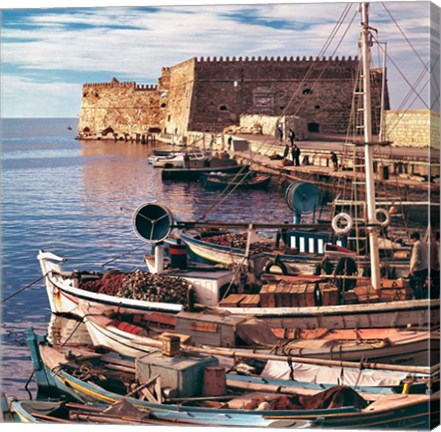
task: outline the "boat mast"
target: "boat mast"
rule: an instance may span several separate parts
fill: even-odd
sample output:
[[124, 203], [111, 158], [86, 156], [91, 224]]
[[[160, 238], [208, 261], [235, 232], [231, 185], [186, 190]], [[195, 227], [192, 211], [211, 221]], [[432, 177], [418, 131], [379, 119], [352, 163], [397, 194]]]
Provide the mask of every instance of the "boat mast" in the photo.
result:
[[375, 201], [375, 182], [373, 168], [373, 150], [371, 108], [370, 66], [370, 53], [369, 30], [368, 3], [364, 2], [361, 5], [361, 26], [362, 24], [361, 39], [362, 71], [363, 84], [364, 133], [365, 147], [364, 145], [365, 159], [366, 193], [367, 215], [370, 248], [371, 266], [371, 281], [374, 289], [380, 289], [380, 266], [378, 245], [377, 224]]

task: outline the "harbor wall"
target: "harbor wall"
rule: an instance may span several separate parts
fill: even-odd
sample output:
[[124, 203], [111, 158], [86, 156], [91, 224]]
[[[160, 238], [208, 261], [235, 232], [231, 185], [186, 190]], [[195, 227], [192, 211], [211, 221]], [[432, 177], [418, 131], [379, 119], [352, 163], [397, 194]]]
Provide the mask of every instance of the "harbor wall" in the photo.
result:
[[391, 141], [393, 146], [402, 147], [415, 147], [440, 149], [440, 113], [427, 110], [421, 110], [399, 111], [391, 110], [385, 112], [386, 140]]

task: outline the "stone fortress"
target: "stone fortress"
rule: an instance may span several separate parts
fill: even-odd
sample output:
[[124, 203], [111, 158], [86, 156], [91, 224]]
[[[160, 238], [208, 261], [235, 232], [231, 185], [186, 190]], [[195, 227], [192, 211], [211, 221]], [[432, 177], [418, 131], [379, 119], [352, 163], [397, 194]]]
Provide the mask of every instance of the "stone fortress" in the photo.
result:
[[[215, 58], [193, 58], [171, 67], [164, 67], [156, 85], [140, 85], [134, 82], [120, 82], [114, 77], [110, 83], [84, 84], [79, 126], [80, 138], [136, 139], [150, 132], [184, 136], [189, 131], [213, 132], [218, 133], [230, 125], [239, 125], [241, 114], [252, 114], [273, 116], [296, 115], [305, 120], [309, 132], [336, 133], [346, 133], [350, 116], [354, 88], [359, 62], [357, 58], [298, 58], [288, 57]], [[372, 70], [373, 112], [376, 119], [379, 115], [382, 78], [382, 69]], [[388, 97], [386, 92], [386, 110], [388, 107]]]
[[[220, 133], [227, 127], [240, 124], [240, 115], [274, 117], [295, 115], [301, 118], [311, 136], [317, 132], [328, 134], [345, 134], [348, 129], [359, 62], [357, 58], [255, 57], [214, 58], [192, 58], [174, 66], [164, 67], [156, 85], [141, 85], [134, 82], [119, 82], [115, 77], [108, 83], [84, 84], [78, 132], [80, 139], [140, 140], [151, 134], [160, 134], [164, 136], [185, 136], [189, 131]], [[439, 113], [422, 110], [400, 112], [389, 110], [389, 100], [386, 81], [385, 104], [386, 140], [392, 141], [395, 146], [439, 147]], [[378, 131], [383, 70], [374, 68], [371, 72], [372, 104], [374, 133]], [[401, 120], [401, 126], [397, 127], [397, 120]]]

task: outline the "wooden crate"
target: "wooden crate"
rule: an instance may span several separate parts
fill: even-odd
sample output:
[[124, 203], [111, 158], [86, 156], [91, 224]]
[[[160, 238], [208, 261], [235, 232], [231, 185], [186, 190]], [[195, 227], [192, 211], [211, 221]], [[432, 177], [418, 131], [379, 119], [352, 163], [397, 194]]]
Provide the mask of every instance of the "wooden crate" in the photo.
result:
[[370, 283], [366, 283], [368, 284], [360, 284], [356, 286], [353, 290], [357, 296], [359, 302], [364, 303], [373, 303], [378, 302], [380, 297], [379, 295], [379, 291], [375, 290]]
[[297, 284], [292, 286], [292, 301], [296, 301], [298, 307], [304, 307], [315, 306], [316, 304], [315, 292], [316, 292], [316, 283], [309, 284], [311, 283], [303, 283], [301, 284]]
[[259, 295], [255, 294], [248, 294], [243, 296], [243, 298], [240, 302], [239, 306], [242, 307], [252, 308], [253, 307], [258, 307], [260, 304], [260, 299]]
[[245, 318], [231, 315], [223, 316], [212, 315], [200, 313], [195, 313], [182, 311], [177, 314], [176, 331], [179, 334], [189, 335], [193, 344], [201, 344], [222, 347], [234, 347], [236, 342], [236, 325], [247, 320]]
[[242, 301], [245, 295], [243, 294], [231, 294], [226, 297], [227, 298], [222, 299], [219, 303], [221, 307], [239, 307], [240, 302]]
[[357, 294], [352, 290], [350, 290], [343, 293], [342, 297], [345, 304], [356, 304], [359, 302]]
[[322, 286], [321, 285], [320, 289], [322, 300], [322, 305], [324, 306], [328, 306], [337, 305], [338, 303], [338, 288], [334, 285], [330, 284], [326, 284]]
[[275, 301], [275, 295], [274, 295], [278, 285], [276, 284], [266, 284], [268, 285], [263, 285], [259, 294], [261, 307], [274, 307], [276, 306]]

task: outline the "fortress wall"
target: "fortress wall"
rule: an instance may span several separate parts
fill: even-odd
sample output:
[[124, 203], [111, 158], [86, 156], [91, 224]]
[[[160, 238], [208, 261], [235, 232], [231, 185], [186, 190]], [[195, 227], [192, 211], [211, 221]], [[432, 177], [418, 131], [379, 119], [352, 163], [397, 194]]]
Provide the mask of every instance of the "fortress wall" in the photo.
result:
[[411, 110], [406, 112], [391, 110], [385, 112], [386, 134], [386, 139], [393, 142], [392, 146], [433, 148], [440, 149], [440, 113], [427, 110]]
[[113, 132], [103, 136], [101, 131], [111, 128], [118, 137], [127, 134], [134, 138], [137, 133], [142, 134], [147, 132], [149, 127], [158, 127], [162, 125], [164, 114], [160, 107], [160, 100], [156, 85], [139, 85], [134, 82], [126, 83], [110, 82], [112, 83], [84, 84], [81, 110], [78, 130], [80, 135], [84, 137], [94, 137], [113, 138]]
[[[293, 57], [263, 58], [258, 57], [244, 58], [192, 58], [174, 66], [163, 68], [157, 85], [140, 85], [133, 82], [120, 83], [115, 78], [109, 83], [84, 84], [79, 126], [80, 135], [92, 138], [100, 136], [101, 131], [110, 127], [119, 135], [145, 133], [149, 127], [159, 128], [170, 134], [185, 135], [190, 129], [205, 132], [219, 132], [229, 125], [239, 125], [241, 114], [253, 114], [274, 116], [295, 115], [305, 119], [310, 132], [345, 133], [349, 122], [358, 59], [328, 58], [317, 59]], [[377, 69], [373, 74], [374, 111], [378, 114], [379, 96], [382, 73]]]
[[314, 128], [321, 132], [346, 132], [350, 114], [355, 75], [358, 59], [329, 59], [271, 58], [227, 59], [200, 59], [195, 62], [194, 102], [189, 124], [189, 130], [220, 131], [227, 126], [239, 123], [240, 114], [297, 115], [303, 118]]
[[184, 135], [187, 131], [192, 104], [194, 83], [194, 59], [191, 59], [178, 65], [168, 68], [168, 93], [166, 115], [164, 124], [166, 133], [177, 134]]

